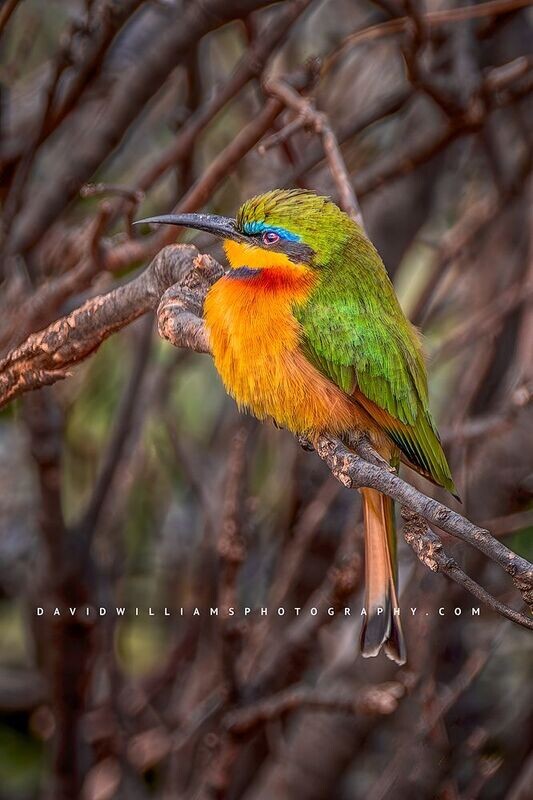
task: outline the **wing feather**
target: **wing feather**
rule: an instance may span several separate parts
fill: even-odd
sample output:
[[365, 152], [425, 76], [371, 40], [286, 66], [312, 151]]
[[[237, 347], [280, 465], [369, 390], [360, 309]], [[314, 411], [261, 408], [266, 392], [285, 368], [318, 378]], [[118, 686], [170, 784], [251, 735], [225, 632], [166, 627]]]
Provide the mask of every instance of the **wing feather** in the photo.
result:
[[425, 475], [455, 494], [455, 488], [434, 422], [429, 411], [427, 379], [419, 334], [404, 316], [395, 298], [391, 300], [388, 290], [369, 307], [368, 298], [347, 293], [340, 299], [325, 287], [314, 293], [310, 301], [295, 312], [302, 328], [301, 347], [305, 355], [318, 370], [350, 395], [355, 396], [401, 450], [405, 460]]

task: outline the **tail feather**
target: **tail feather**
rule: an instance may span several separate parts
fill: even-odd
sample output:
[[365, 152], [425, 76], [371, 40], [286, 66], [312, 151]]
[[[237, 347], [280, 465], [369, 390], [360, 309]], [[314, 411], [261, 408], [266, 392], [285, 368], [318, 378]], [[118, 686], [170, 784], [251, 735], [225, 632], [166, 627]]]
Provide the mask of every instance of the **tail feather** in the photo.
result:
[[398, 606], [396, 583], [396, 541], [394, 517], [394, 508], [392, 499], [373, 489], [361, 489], [363, 503], [365, 534], [365, 606], [366, 612], [361, 633], [361, 652], [364, 657], [376, 656], [382, 648], [388, 657], [400, 665], [406, 662], [405, 644], [399, 617], [394, 611]]

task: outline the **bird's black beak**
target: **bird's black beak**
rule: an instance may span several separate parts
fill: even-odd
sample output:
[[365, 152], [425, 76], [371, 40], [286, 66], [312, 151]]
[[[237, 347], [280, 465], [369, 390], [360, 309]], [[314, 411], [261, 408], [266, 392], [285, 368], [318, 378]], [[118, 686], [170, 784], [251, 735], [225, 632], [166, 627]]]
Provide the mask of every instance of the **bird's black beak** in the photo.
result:
[[134, 224], [149, 223], [169, 224], [178, 226], [191, 228], [209, 233], [220, 238], [244, 242], [248, 241], [247, 237], [236, 229], [236, 221], [232, 218], [215, 215], [202, 214], [198, 213], [188, 213], [190, 214], [165, 215], [152, 217], [136, 221]]

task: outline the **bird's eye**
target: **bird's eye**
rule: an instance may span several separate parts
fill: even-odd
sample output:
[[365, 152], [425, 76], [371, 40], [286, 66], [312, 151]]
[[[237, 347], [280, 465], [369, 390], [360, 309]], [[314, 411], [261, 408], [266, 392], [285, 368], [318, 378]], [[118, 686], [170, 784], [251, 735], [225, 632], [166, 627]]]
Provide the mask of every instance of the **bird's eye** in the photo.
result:
[[277, 243], [281, 237], [273, 231], [268, 231], [262, 234], [262, 242], [266, 245], [271, 245]]

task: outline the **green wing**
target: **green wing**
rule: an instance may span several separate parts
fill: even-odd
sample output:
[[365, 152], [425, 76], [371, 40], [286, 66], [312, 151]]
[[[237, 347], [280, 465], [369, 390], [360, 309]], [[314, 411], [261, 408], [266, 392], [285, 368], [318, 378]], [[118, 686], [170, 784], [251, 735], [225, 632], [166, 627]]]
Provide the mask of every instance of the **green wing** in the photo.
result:
[[429, 409], [426, 371], [418, 333], [404, 316], [383, 267], [378, 275], [380, 283], [357, 291], [345, 277], [339, 293], [339, 279], [323, 280], [306, 305], [295, 308], [295, 315], [300, 323], [302, 331], [301, 347], [307, 358], [327, 377], [349, 394], [358, 391], [386, 414], [376, 419], [410, 462], [452, 493], [456, 492], [447, 462]]

